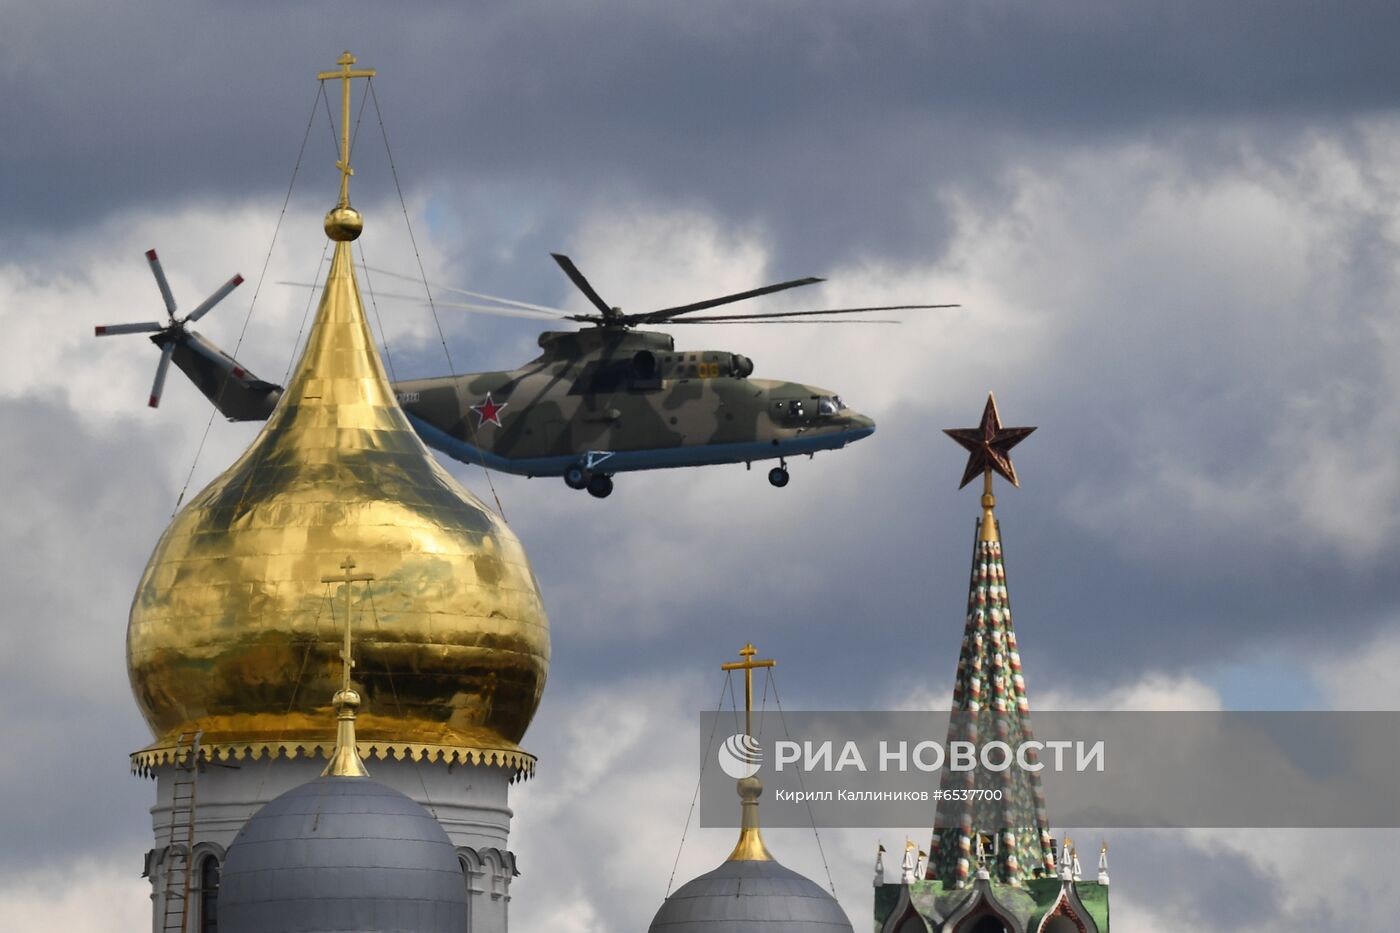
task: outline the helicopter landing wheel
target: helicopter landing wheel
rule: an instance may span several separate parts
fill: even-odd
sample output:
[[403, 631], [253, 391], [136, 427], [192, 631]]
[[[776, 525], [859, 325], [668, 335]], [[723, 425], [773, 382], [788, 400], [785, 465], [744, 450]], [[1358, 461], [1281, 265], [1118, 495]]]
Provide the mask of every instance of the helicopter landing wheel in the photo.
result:
[[769, 482], [775, 487], [780, 488], [784, 487], [789, 483], [790, 475], [788, 471], [785, 467], [779, 466], [771, 469], [768, 474]]
[[598, 473], [593, 475], [588, 481], [587, 486], [588, 492], [593, 496], [600, 499], [608, 497], [612, 493], [614, 484], [610, 475]]
[[589, 483], [589, 475], [582, 465], [576, 463], [567, 466], [563, 474], [563, 478], [567, 486], [573, 489], [580, 490], [586, 488]]

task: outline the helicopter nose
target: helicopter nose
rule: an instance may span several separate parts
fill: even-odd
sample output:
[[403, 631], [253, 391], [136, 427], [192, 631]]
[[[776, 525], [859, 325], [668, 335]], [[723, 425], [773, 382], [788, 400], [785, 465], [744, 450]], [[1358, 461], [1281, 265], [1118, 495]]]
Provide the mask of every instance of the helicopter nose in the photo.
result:
[[848, 417], [849, 423], [847, 433], [851, 441], [862, 439], [874, 433], [876, 427], [875, 422], [871, 417], [852, 411]]

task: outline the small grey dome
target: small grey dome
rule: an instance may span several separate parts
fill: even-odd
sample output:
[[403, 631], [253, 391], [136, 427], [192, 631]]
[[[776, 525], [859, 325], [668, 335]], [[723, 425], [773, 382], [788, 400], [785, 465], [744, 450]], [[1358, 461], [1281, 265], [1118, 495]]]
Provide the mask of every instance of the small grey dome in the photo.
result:
[[814, 882], [774, 861], [726, 861], [718, 868], [687, 883], [667, 898], [650, 925], [648, 933], [851, 933], [852, 926], [834, 897]]
[[362, 930], [378, 933], [460, 933], [467, 925], [467, 894], [455, 849], [442, 827], [424, 808], [401, 793], [365, 778], [323, 777], [299, 786], [270, 801], [247, 822], [228, 850], [222, 873], [219, 902], [220, 928], [228, 933], [339, 933]]

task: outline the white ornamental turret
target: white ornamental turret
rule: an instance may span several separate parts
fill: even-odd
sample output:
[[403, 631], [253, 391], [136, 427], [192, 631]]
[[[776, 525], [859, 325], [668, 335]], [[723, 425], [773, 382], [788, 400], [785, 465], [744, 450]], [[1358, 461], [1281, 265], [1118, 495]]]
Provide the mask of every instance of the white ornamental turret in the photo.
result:
[[901, 884], [910, 885], [916, 880], [917, 856], [917, 849], [913, 842], [907, 840], [904, 854], [901, 863]]

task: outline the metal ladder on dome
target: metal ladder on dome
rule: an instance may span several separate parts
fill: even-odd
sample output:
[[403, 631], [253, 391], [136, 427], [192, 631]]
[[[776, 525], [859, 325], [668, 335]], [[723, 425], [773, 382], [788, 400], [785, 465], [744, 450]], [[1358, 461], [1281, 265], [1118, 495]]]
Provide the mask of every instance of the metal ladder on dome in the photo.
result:
[[193, 846], [201, 732], [196, 732], [190, 745], [185, 744], [186, 733], [179, 734], [173, 758], [173, 780], [169, 838], [166, 853], [164, 906], [160, 933], [185, 933], [191, 887], [190, 856]]

